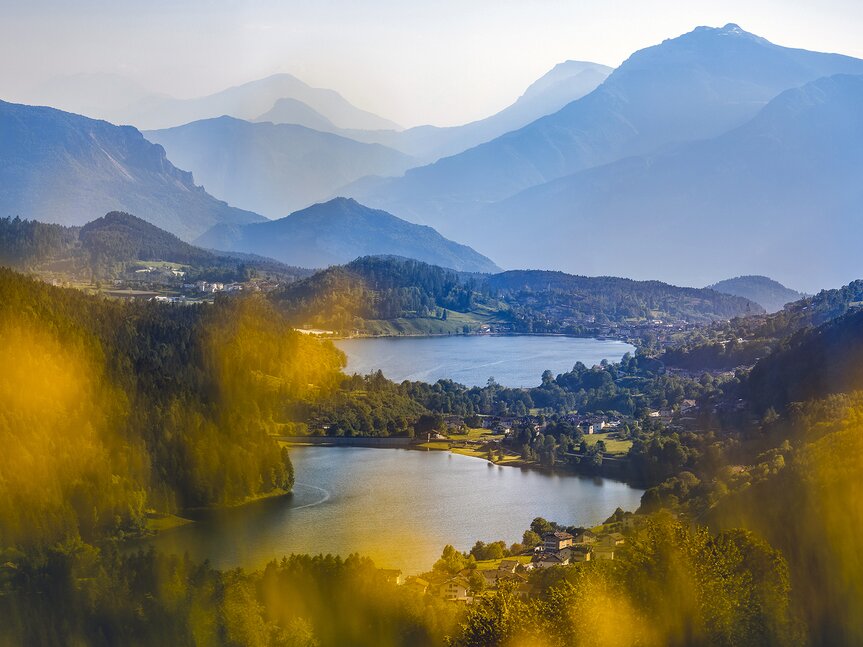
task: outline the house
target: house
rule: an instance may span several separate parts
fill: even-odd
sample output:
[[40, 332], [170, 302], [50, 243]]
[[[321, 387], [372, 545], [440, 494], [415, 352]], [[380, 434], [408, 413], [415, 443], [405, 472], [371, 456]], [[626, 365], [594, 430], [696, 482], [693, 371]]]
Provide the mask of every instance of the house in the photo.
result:
[[598, 545], [593, 548], [593, 558], [596, 560], [614, 560], [614, 555], [615, 549], [611, 546], [602, 545]]
[[599, 540], [600, 545], [609, 547], [622, 546], [625, 542], [625, 537], [621, 533], [615, 532], [600, 537]]
[[570, 561], [573, 563], [590, 561], [594, 551], [593, 547], [589, 545], [584, 544], [572, 547], [570, 554]]
[[589, 544], [597, 542], [597, 535], [590, 530], [586, 529], [574, 537], [573, 544]]
[[519, 570], [521, 565], [518, 560], [504, 559], [499, 563], [498, 568], [498, 572], [503, 572], [514, 573]]
[[499, 575], [499, 571], [492, 569], [483, 569], [477, 571], [484, 579], [486, 587], [492, 587], [496, 585], [498, 580]]
[[429, 585], [428, 581], [422, 578], [418, 577], [409, 577], [405, 583], [405, 587], [421, 595], [426, 593], [428, 589]]
[[402, 571], [397, 569], [378, 569], [388, 583], [399, 585], [403, 584]]
[[514, 583], [517, 587], [529, 581], [527, 577], [521, 574], [515, 573], [501, 573], [498, 578], [497, 582], [509, 582]]
[[439, 594], [443, 599], [453, 601], [466, 601], [469, 599], [470, 585], [467, 579], [462, 576], [457, 576], [441, 584], [439, 590]]
[[549, 568], [555, 566], [561, 566], [569, 564], [569, 557], [565, 556], [561, 557], [559, 553], [553, 552], [545, 552], [536, 556], [533, 560], [534, 567], [540, 569]]
[[570, 546], [573, 544], [573, 536], [567, 532], [561, 531], [543, 534], [543, 548], [547, 551], [557, 551]]

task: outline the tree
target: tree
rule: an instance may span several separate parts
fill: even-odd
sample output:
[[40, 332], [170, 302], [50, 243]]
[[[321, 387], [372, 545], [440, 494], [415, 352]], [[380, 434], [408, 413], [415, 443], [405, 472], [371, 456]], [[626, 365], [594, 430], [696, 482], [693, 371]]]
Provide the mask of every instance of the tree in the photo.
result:
[[541, 537], [546, 534], [554, 531], [554, 527], [552, 523], [541, 517], [536, 517], [531, 523], [530, 528], [535, 534]]
[[474, 570], [468, 578], [470, 590], [472, 594], [476, 595], [482, 592], [486, 586], [485, 578], [478, 570]]
[[464, 554], [458, 551], [451, 545], [446, 545], [443, 549], [441, 557], [433, 566], [433, 570], [440, 573], [451, 576], [455, 575], [468, 566], [469, 561]]

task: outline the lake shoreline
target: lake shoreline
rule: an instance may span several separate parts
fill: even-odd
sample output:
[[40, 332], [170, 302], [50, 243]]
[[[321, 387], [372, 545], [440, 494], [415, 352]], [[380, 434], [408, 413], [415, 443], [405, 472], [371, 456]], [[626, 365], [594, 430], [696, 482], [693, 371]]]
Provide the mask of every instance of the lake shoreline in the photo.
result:
[[347, 357], [346, 374], [368, 375], [381, 371], [384, 376], [396, 383], [407, 381], [434, 384], [440, 380], [448, 380], [470, 387], [485, 387], [491, 375], [499, 385], [511, 388], [530, 388], [540, 385], [543, 372], [550, 369], [554, 375], [570, 371], [578, 362], [588, 366], [599, 365], [603, 360], [614, 362], [626, 354], [635, 352], [636, 347], [622, 340], [595, 336], [585, 337], [552, 333], [544, 334], [477, 334], [380, 336], [337, 339], [332, 341]]

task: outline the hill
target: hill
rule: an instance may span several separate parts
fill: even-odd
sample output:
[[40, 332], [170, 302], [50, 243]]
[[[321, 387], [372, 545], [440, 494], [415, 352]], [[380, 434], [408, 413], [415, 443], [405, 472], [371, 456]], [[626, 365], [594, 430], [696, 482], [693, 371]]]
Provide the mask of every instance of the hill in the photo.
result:
[[164, 149], [147, 141], [137, 129], [126, 126], [122, 127], [53, 109], [0, 102], [0, 216], [16, 216], [67, 225], [83, 225], [96, 213], [104, 213], [112, 210], [134, 212], [149, 222], [188, 241], [217, 224], [244, 224], [265, 220], [260, 215], [232, 207], [216, 199], [194, 184], [192, 174], [177, 168], [167, 159]]
[[412, 224], [383, 211], [370, 209], [351, 199], [339, 198], [312, 206], [275, 221], [240, 227], [216, 227], [196, 240], [197, 244], [209, 248], [254, 253], [304, 267], [324, 267], [348, 262], [360, 256], [385, 254], [414, 258], [458, 270], [486, 272], [499, 269], [492, 261], [470, 248], [444, 238], [430, 227]]
[[195, 122], [171, 129], [145, 132], [147, 139], [164, 147], [171, 160], [192, 172], [197, 180], [212, 194], [231, 203], [274, 218], [282, 217], [293, 211], [330, 197], [340, 187], [366, 175], [399, 175], [414, 162], [409, 156], [381, 145], [360, 143], [338, 135], [316, 131], [299, 125], [252, 123], [227, 116]]
[[[358, 189], [351, 195], [372, 206], [389, 209], [438, 228], [446, 235], [452, 234], [477, 207], [506, 198], [524, 190], [579, 171], [635, 155], [648, 154], [675, 143], [715, 137], [746, 122], [779, 93], [827, 75], [842, 73], [863, 73], [863, 61], [847, 57], [780, 47], [730, 24], [722, 28], [700, 27], [691, 32], [635, 53], [592, 92], [551, 115], [465, 152], [407, 172], [404, 177]], [[528, 265], [527, 259], [519, 258], [518, 265]]]
[[[658, 256], [663, 259], [659, 279], [704, 283], [740, 272], [769, 275], [813, 292], [826, 286], [843, 284], [860, 276], [855, 257], [855, 241], [863, 234], [857, 215], [863, 202], [863, 190], [858, 180], [863, 172], [863, 75], [838, 75], [818, 80], [780, 94], [745, 124], [716, 138], [680, 145], [655, 155], [636, 157], [585, 171], [536, 187], [491, 207], [462, 236], [468, 242], [491, 225], [502, 233], [485, 248], [497, 257], [599, 273], [613, 270], [640, 279]], [[576, 256], [557, 243], [561, 238], [591, 240]], [[527, 230], [537, 237], [533, 255], [521, 243]], [[800, 263], [803, 258], [822, 258], [821, 263]], [[618, 252], [613, 256], [604, 252], [611, 245]]]
[[[187, 281], [196, 278], [215, 280], [245, 280], [251, 272], [270, 275], [287, 281], [309, 276], [312, 271], [286, 265], [266, 258], [208, 251], [191, 245], [143, 220], [127, 213], [111, 212], [81, 227], [73, 227], [16, 219], [0, 219], [0, 264], [22, 271], [59, 277], [66, 280], [97, 280], [127, 278], [144, 264], [166, 263], [178, 266]], [[141, 277], [153, 283], [153, 276]]]
[[680, 288], [656, 282], [640, 282], [610, 277], [578, 277], [556, 272], [517, 271], [492, 275], [462, 274], [413, 260], [389, 257], [366, 257], [343, 266], [332, 267], [274, 293], [274, 298], [293, 323], [338, 330], [356, 330], [394, 334], [423, 332], [454, 333], [485, 331], [595, 335], [603, 330], [648, 323], [658, 318], [669, 318], [675, 321], [708, 322], [762, 311], [757, 305], [745, 299], [704, 289]]
[[803, 298], [802, 294], [785, 286], [778, 282], [764, 276], [756, 276], [750, 275], [737, 277], [720, 281], [707, 287], [718, 292], [744, 297], [759, 304], [769, 313], [778, 312], [786, 304]]

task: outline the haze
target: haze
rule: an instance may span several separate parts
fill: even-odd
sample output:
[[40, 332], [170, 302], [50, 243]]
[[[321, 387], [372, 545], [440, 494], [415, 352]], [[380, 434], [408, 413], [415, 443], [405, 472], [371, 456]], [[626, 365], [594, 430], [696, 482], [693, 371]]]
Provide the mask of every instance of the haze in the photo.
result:
[[577, 58], [616, 66], [633, 51], [702, 24], [717, 25], [734, 22], [777, 43], [863, 57], [863, 43], [856, 28], [863, 19], [863, 4], [850, 0], [827, 0], [818, 4], [799, 0], [732, 0], [722, 3], [694, 1], [683, 4], [670, 0], [647, 4], [637, 0], [602, 2], [482, 0], [467, 3], [451, 0], [402, 2], [385, 0], [358, 3], [347, 0], [296, 1], [258, 0], [247, 2], [229, 0], [170, 2], [166, 0], [132, 1], [85, 0], [74, 3], [46, 0], [22, 3], [3, 0], [0, 27], [0, 82], [5, 100], [33, 102], [39, 86], [59, 76], [86, 73], [117, 73], [153, 91], [188, 98], [280, 72], [289, 72], [316, 86], [334, 88], [356, 105], [406, 126], [422, 124], [451, 125], [482, 118], [512, 102], [526, 86], [560, 61]]

